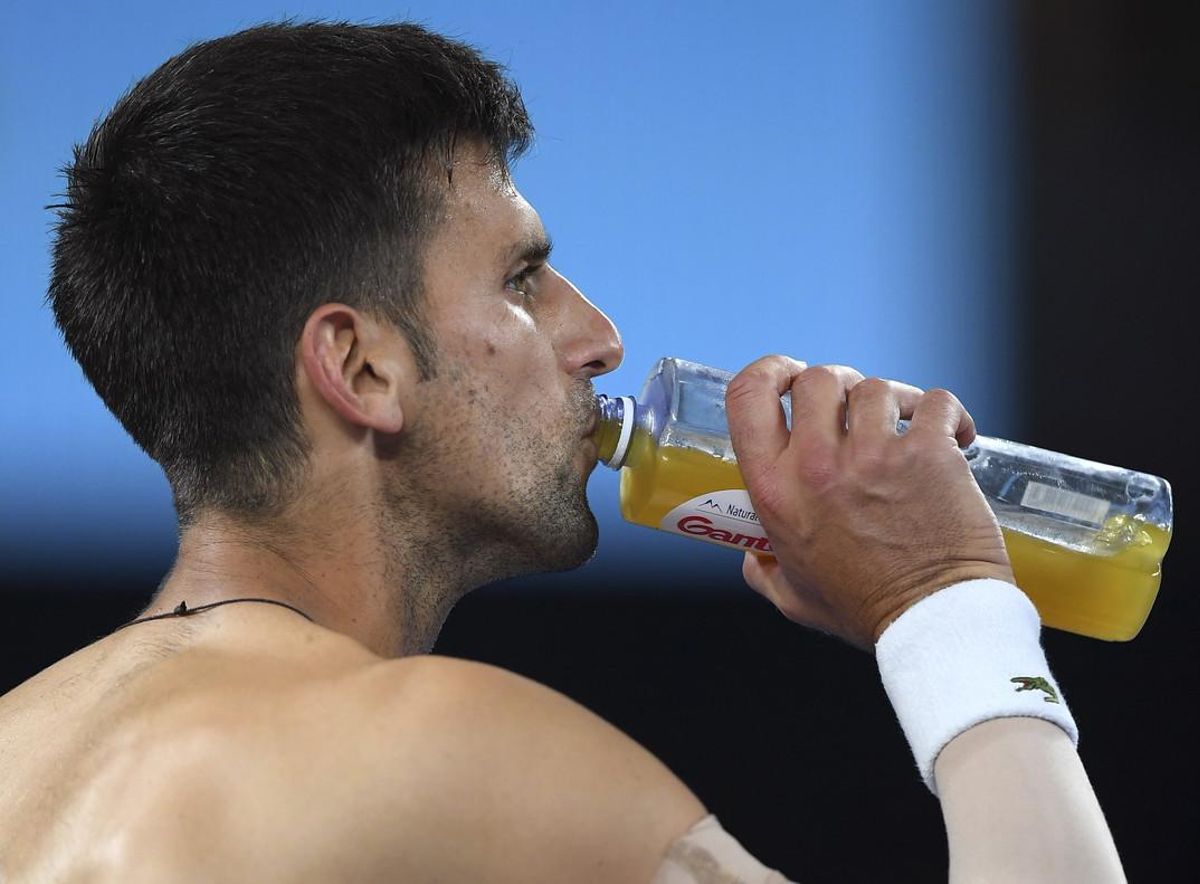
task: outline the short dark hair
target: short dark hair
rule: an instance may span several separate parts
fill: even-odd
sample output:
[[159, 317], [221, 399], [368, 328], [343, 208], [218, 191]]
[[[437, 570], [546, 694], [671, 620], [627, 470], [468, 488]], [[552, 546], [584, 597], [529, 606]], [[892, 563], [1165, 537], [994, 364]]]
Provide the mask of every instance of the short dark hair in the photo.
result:
[[470, 47], [408, 22], [376, 25], [291, 21], [253, 28], [191, 46], [135, 85], [94, 128], [66, 170], [65, 201], [59, 205], [48, 299], [66, 343], [94, 388], [138, 444], [163, 467], [183, 526], [208, 507], [256, 517], [280, 512], [301, 484], [308, 455], [293, 378], [294, 348], [308, 316], [321, 303], [337, 300], [394, 322], [412, 346], [424, 379], [435, 371], [435, 349], [422, 319], [423, 248], [437, 221], [456, 144], [481, 143], [502, 170], [528, 147], [533, 131], [519, 92], [500, 67]]

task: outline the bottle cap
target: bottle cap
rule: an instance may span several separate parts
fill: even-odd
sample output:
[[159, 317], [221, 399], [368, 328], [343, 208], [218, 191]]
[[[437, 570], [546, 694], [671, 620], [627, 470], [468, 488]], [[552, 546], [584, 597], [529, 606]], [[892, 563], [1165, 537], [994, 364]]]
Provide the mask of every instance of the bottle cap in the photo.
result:
[[623, 465], [631, 439], [636, 416], [636, 403], [632, 396], [623, 396], [618, 398], [622, 405], [622, 418], [619, 436], [612, 456], [609, 463], [614, 469], [618, 469]]

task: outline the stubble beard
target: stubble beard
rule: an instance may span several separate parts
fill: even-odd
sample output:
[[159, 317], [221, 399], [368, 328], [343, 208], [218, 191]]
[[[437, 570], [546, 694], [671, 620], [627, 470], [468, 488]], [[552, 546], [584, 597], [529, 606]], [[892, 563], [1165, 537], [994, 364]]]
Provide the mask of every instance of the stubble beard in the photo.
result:
[[477, 449], [468, 442], [478, 431], [478, 424], [450, 422], [462, 433], [438, 439], [421, 437], [410, 439], [406, 459], [411, 470], [407, 489], [398, 494], [385, 494], [388, 521], [394, 530], [420, 523], [425, 532], [424, 555], [408, 549], [410, 567], [417, 564], [413, 558], [424, 559], [426, 576], [452, 577], [461, 593], [492, 581], [530, 574], [571, 570], [589, 561], [597, 548], [599, 529], [586, 495], [588, 473], [580, 464], [582, 416], [595, 400], [589, 386], [575, 391], [572, 414], [564, 414], [562, 425], [552, 434], [537, 422], [497, 418], [483, 423], [492, 428], [498, 455], [488, 470], [507, 479], [497, 483], [486, 497], [478, 497], [461, 488], [448, 499], [445, 487], [459, 484], [458, 475], [467, 465], [451, 452]]
[[571, 393], [568, 406], [556, 431], [549, 434], [539, 418], [506, 423], [499, 439], [510, 478], [508, 494], [491, 500], [478, 513], [484, 523], [479, 525], [480, 536], [495, 540], [492, 563], [497, 578], [575, 569], [590, 560], [598, 546], [598, 523], [587, 502], [587, 471], [579, 464], [583, 446], [582, 431], [594, 408], [595, 396], [590, 383], [580, 383]]
[[598, 540], [598, 524], [586, 498], [586, 476], [581, 476], [571, 463], [559, 465], [545, 490], [539, 496], [543, 504], [538, 510], [536, 556], [540, 561], [530, 564], [540, 571], [564, 571], [579, 567], [589, 561], [596, 551]]
[[572, 460], [573, 450], [562, 445], [546, 445], [540, 453], [533, 451], [533, 458], [537, 463], [536, 481], [501, 501], [495, 501], [478, 512], [477, 537], [494, 540], [491, 566], [496, 579], [539, 573], [566, 571], [582, 566], [594, 555], [598, 542], [598, 523], [588, 504], [586, 493], [587, 477]]

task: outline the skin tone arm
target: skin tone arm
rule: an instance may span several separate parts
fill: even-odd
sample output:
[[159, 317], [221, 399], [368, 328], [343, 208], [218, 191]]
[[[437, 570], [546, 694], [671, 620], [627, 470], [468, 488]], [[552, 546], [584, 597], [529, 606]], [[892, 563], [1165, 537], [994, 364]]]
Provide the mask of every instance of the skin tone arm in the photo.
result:
[[1007, 882], [1074, 881], [1101, 884], [1125, 881], [1120, 860], [1102, 812], [1077, 752], [1064, 732], [1050, 722], [1028, 718], [1006, 718], [983, 722], [953, 739], [940, 754], [934, 766], [950, 848], [950, 882], [1002, 881]]
[[[734, 446], [752, 499], [773, 542], [775, 558], [746, 556], [743, 572], [751, 587], [772, 601], [788, 619], [838, 636], [868, 651], [891, 622], [919, 599], [962, 580], [989, 577], [1014, 582], [1000, 530], [958, 449], [975, 438], [974, 422], [952, 395], [863, 376], [841, 365], [812, 367], [781, 357], [767, 357], [747, 367], [730, 384], [726, 402]], [[949, 844], [951, 881], [1102, 882], [1125, 880], [1116, 849], [1090, 783], [1068, 736], [1051, 723], [1028, 719], [996, 719], [969, 729], [945, 746], [935, 767]], [[789, 433], [777, 400], [790, 392], [795, 431]], [[897, 419], [912, 420], [905, 436], [895, 434]]]

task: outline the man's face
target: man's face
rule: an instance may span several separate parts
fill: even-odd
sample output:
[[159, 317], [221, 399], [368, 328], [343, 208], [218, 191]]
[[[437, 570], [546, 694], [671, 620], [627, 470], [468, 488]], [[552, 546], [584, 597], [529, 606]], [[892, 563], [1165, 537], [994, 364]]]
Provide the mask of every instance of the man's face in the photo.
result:
[[596, 463], [596, 447], [592, 440], [594, 399], [591, 378], [615, 369], [624, 355], [619, 336], [613, 324], [547, 262], [550, 247], [538, 215], [503, 175], [477, 152], [460, 149], [446, 197], [444, 219], [432, 236], [425, 255], [425, 305], [436, 346], [435, 378], [419, 385], [418, 410], [410, 424], [420, 456], [421, 487], [449, 533], [459, 538], [464, 555], [486, 552], [495, 577], [574, 567], [586, 561], [596, 548], [597, 526], [586, 500], [586, 480]]

